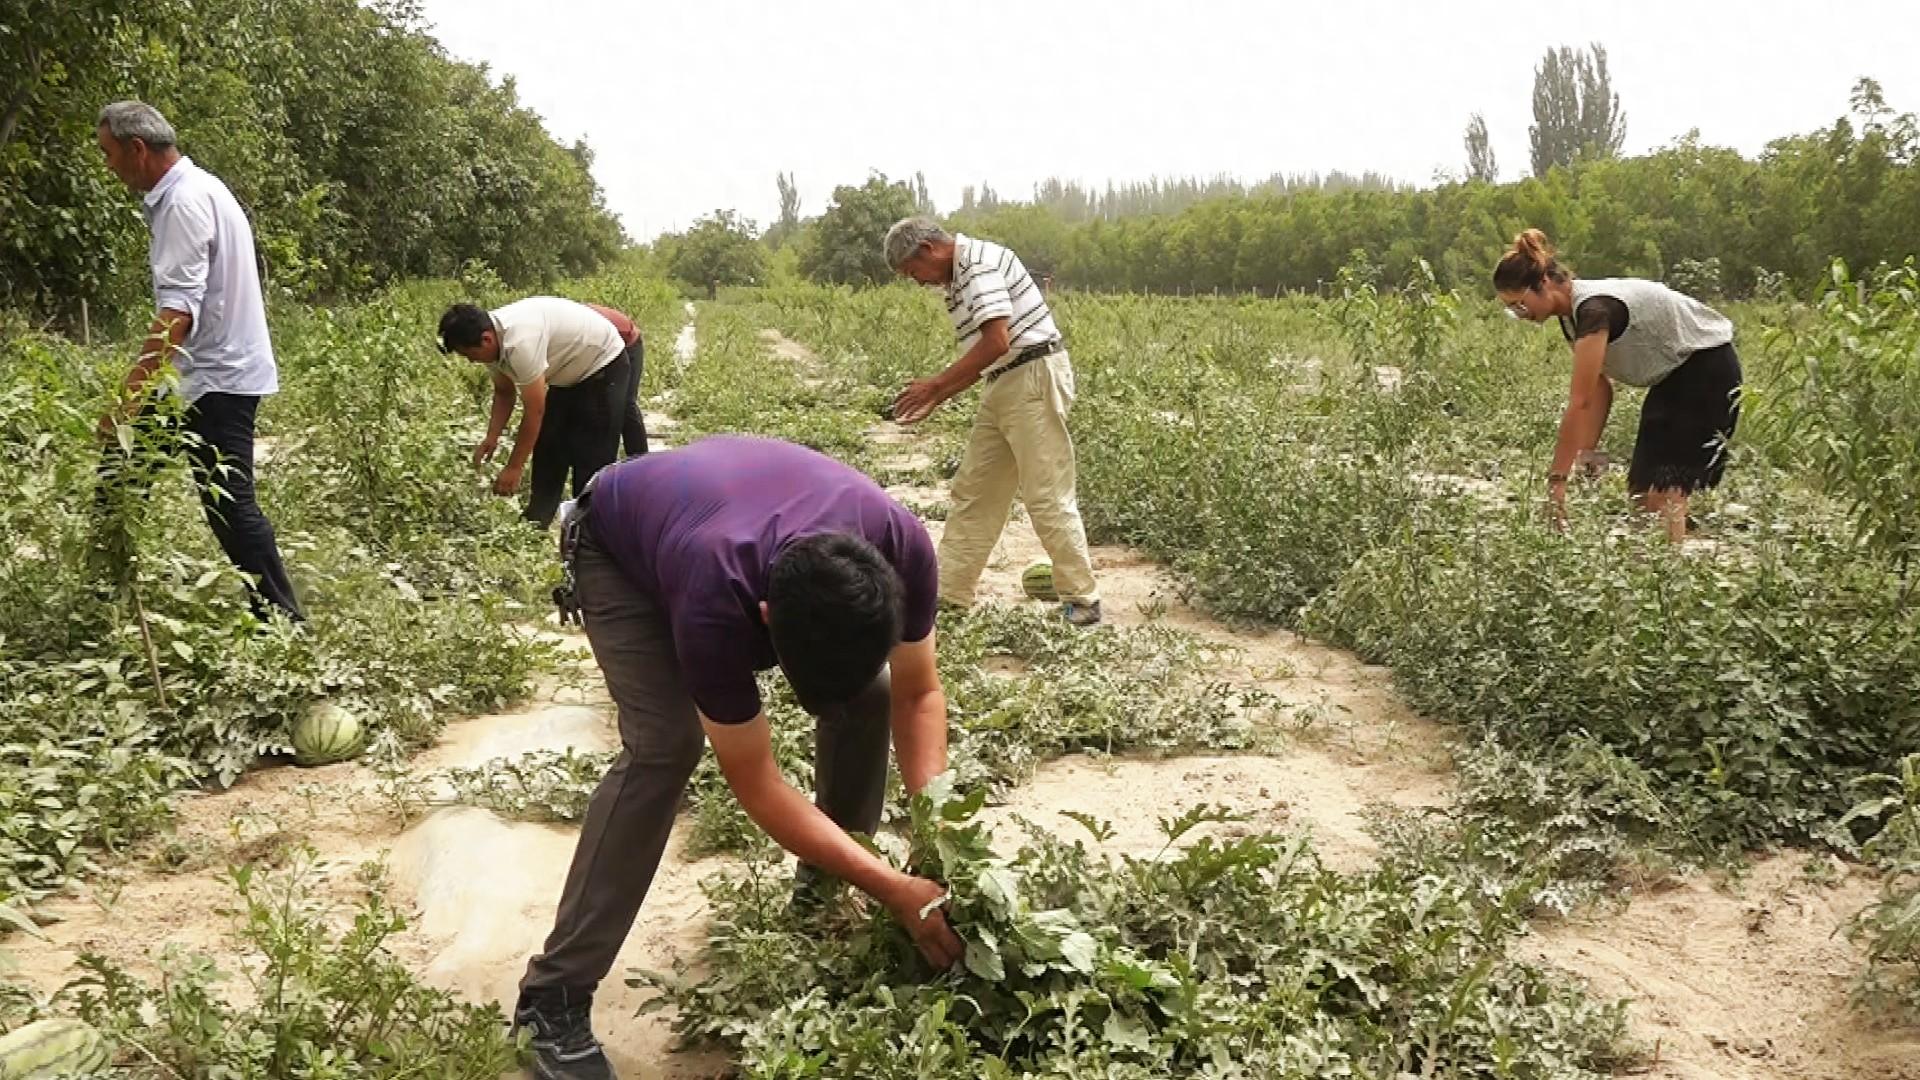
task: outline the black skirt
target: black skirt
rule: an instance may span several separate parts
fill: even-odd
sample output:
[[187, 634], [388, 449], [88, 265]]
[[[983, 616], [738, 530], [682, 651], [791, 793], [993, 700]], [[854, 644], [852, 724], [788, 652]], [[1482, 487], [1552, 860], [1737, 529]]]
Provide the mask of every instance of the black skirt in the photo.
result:
[[1681, 365], [1647, 392], [1628, 476], [1629, 490], [1635, 493], [1676, 488], [1689, 492], [1717, 487], [1727, 462], [1727, 445], [1737, 425], [1742, 371], [1735, 349], [1731, 343], [1691, 354]]

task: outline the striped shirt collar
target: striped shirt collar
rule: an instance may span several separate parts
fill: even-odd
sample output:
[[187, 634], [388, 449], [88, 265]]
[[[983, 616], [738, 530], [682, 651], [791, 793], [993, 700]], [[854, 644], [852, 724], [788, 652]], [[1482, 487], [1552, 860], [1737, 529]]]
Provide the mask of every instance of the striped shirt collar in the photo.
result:
[[954, 258], [952, 270], [947, 289], [950, 295], [957, 289], [964, 270], [971, 267], [978, 258], [978, 241], [962, 233], [956, 232], [954, 236]]

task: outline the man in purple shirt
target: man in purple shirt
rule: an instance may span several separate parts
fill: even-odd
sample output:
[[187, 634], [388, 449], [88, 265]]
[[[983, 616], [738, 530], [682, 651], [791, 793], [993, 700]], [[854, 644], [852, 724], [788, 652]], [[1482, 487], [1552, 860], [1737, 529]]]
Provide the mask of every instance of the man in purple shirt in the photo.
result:
[[[897, 871], [848, 835], [877, 828], [884, 800], [890, 736], [907, 791], [917, 793], [946, 768], [946, 700], [936, 671], [933, 627], [938, 587], [935, 549], [920, 521], [859, 471], [811, 450], [771, 439], [715, 436], [672, 451], [629, 459], [599, 472], [562, 529], [579, 525], [572, 561], [577, 599], [592, 649], [617, 707], [623, 750], [593, 796], [559, 905], [555, 927], [523, 979], [514, 1019], [532, 1030], [536, 1074], [554, 1080], [601, 1080], [614, 1075], [589, 1025], [592, 993], [616, 960], [663, 854], [685, 787], [709, 741], [727, 781], [749, 816], [808, 869], [849, 882], [888, 906], [936, 967], [950, 967], [964, 948], [938, 909], [920, 914], [945, 894], [941, 885]], [[778, 666], [817, 723], [816, 802], [810, 802], [784, 780], [777, 765], [755, 673]]]

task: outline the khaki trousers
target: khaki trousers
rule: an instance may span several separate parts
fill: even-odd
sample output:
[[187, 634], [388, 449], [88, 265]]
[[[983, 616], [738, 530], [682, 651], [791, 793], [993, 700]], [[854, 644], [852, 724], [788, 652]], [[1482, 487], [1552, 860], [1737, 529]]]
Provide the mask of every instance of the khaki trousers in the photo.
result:
[[951, 486], [951, 504], [938, 552], [941, 600], [963, 606], [970, 605], [977, 582], [1005, 525], [1016, 493], [1025, 505], [1036, 533], [1051, 562], [1056, 589], [1063, 600], [1089, 604], [1099, 598], [1076, 494], [1076, 460], [1066, 420], [1074, 399], [1074, 378], [1068, 354], [1059, 352], [985, 383], [964, 454]]

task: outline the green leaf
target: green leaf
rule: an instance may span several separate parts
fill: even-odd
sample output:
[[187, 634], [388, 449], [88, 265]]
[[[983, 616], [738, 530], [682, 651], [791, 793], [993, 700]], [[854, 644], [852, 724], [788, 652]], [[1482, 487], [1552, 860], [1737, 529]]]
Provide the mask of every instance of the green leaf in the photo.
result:
[[1003, 960], [995, 946], [989, 943], [992, 937], [982, 934], [983, 940], [968, 941], [965, 952], [965, 964], [968, 970], [977, 977], [993, 982], [1002, 982], [1007, 978]]
[[1116, 1012], [1110, 1014], [1103, 1030], [1104, 1039], [1111, 1047], [1145, 1053], [1152, 1052], [1152, 1039], [1147, 1029], [1131, 1018]]
[[0, 924], [41, 940], [47, 940], [29, 916], [6, 903], [0, 903]]
[[1090, 974], [1095, 970], [1098, 944], [1095, 938], [1083, 931], [1076, 931], [1061, 941], [1060, 947], [1063, 959], [1071, 968], [1083, 974]]
[[987, 793], [985, 786], [979, 786], [962, 798], [947, 803], [941, 807], [941, 817], [948, 822], [957, 822], [969, 819], [984, 805]]
[[1113, 838], [1117, 834], [1108, 822], [1083, 812], [1070, 810], [1061, 812], [1066, 817], [1078, 823], [1088, 831], [1096, 841], [1103, 843]]
[[1009, 917], [1017, 905], [1018, 880], [1014, 872], [1002, 863], [982, 866], [976, 878], [976, 887], [995, 915], [1003, 919]]

